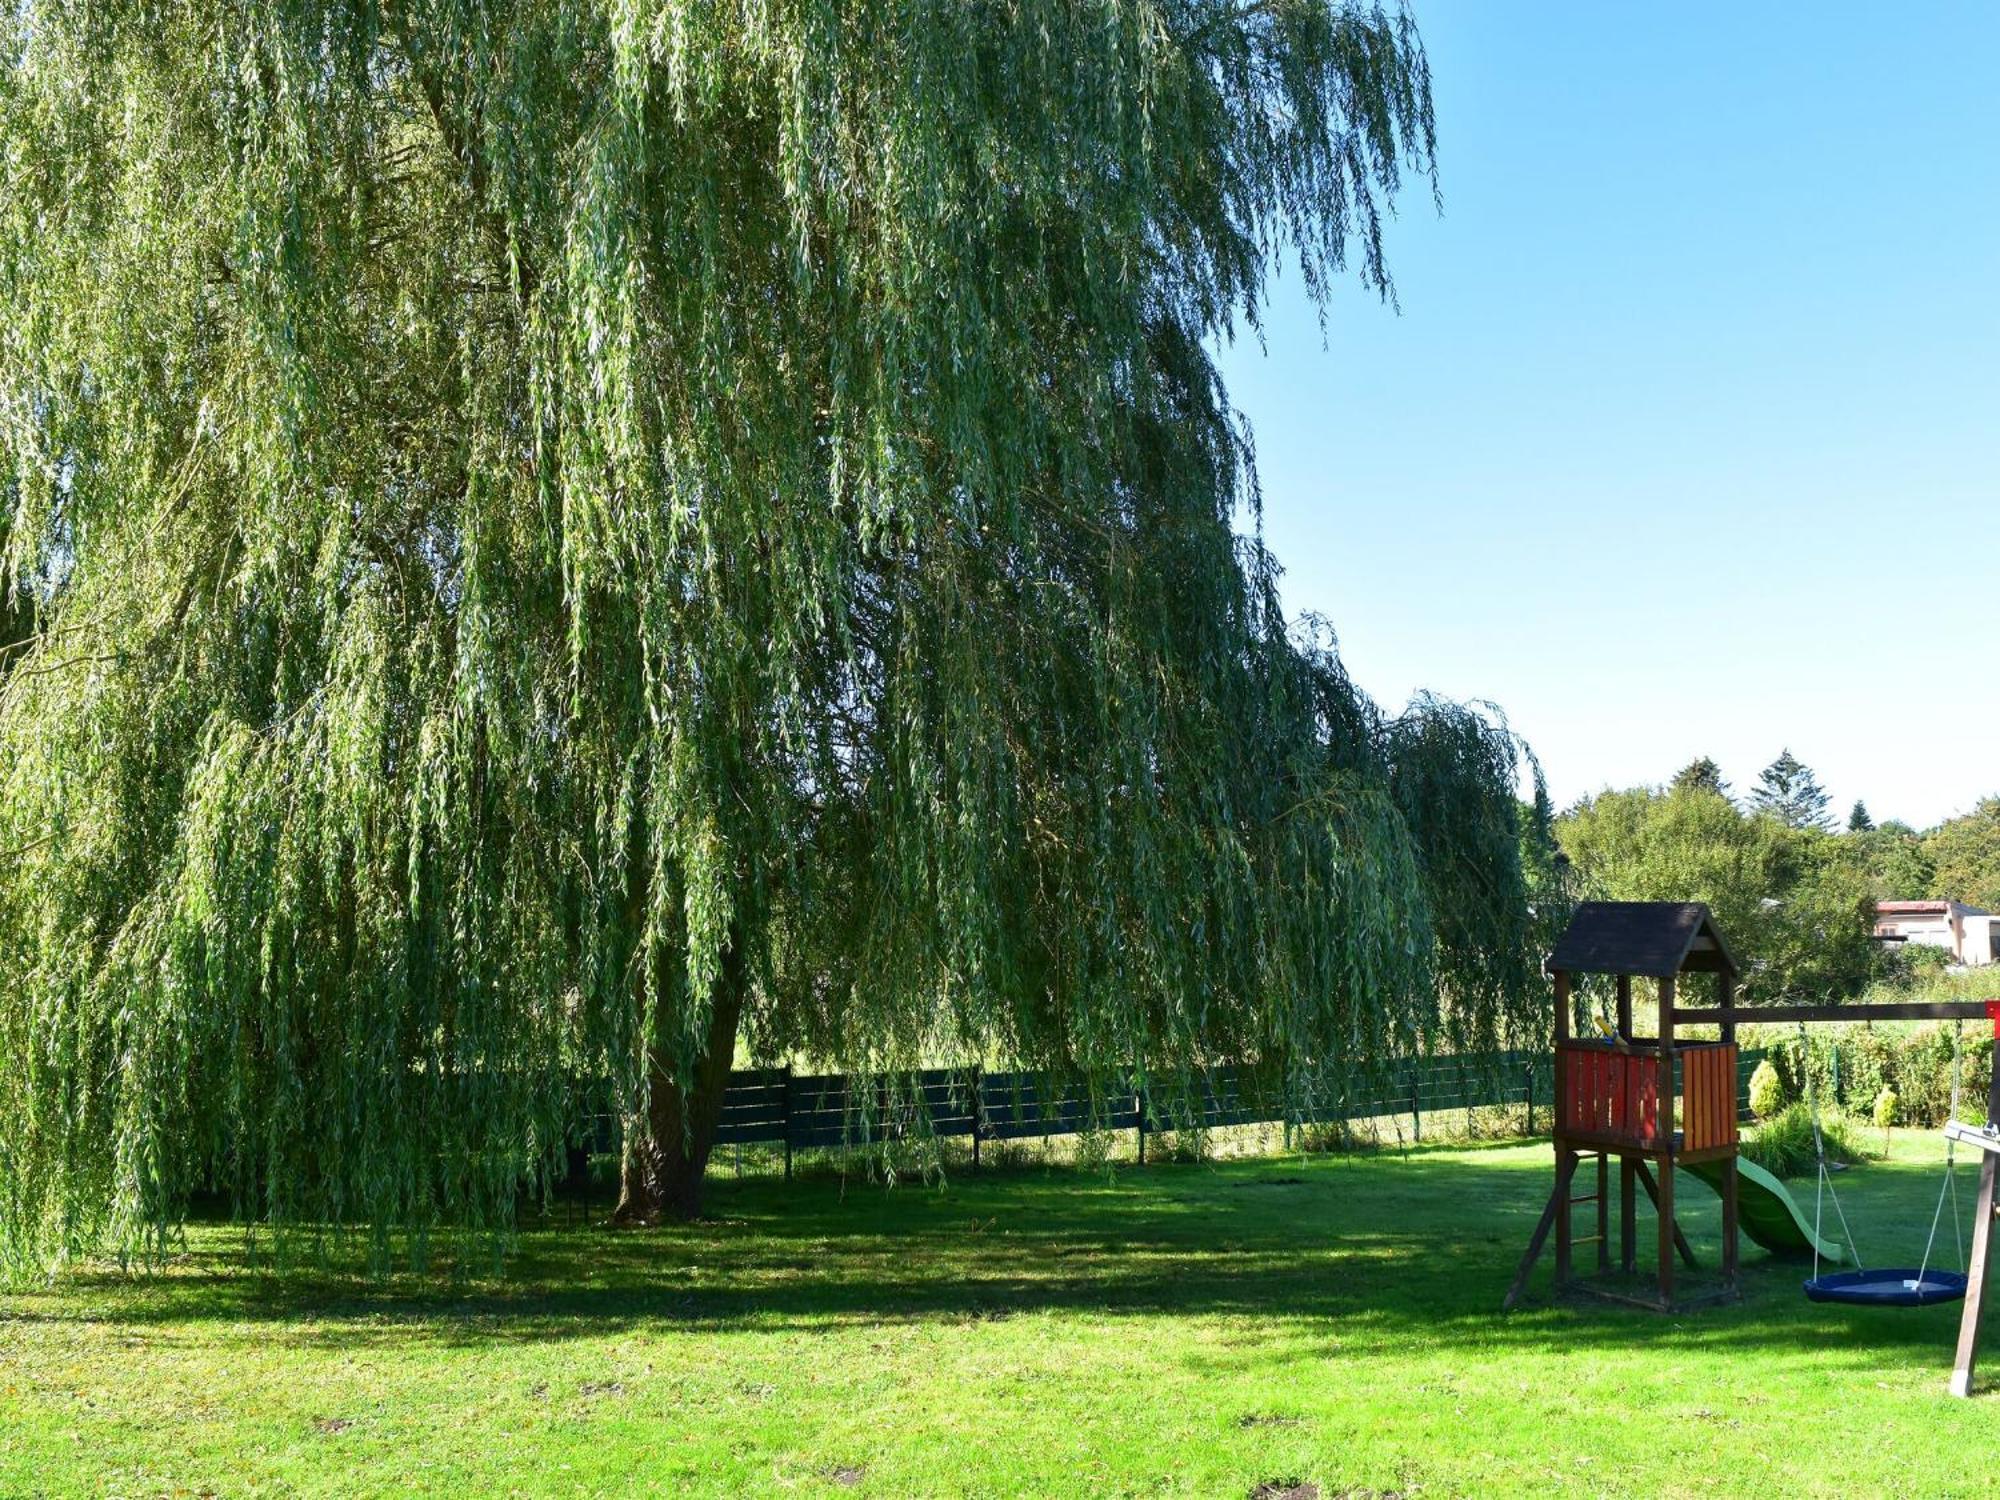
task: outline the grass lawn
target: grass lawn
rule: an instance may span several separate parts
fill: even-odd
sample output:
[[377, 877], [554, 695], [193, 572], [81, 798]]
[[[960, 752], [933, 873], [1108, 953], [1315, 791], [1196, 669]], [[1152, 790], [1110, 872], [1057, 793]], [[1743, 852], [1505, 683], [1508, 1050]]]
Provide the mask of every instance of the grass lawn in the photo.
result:
[[[193, 1231], [190, 1253], [154, 1279], [77, 1274], [46, 1293], [0, 1299], [0, 1495], [500, 1494], [1247, 1495], [1263, 1483], [1310, 1481], [1322, 1494], [1980, 1494], [2000, 1396], [1953, 1402], [1944, 1395], [1958, 1308], [1868, 1312], [1810, 1305], [1798, 1294], [1799, 1271], [1746, 1246], [1747, 1300], [1674, 1320], [1597, 1304], [1549, 1305], [1544, 1265], [1533, 1306], [1505, 1318], [1496, 1309], [1550, 1182], [1546, 1144], [1152, 1167], [1105, 1176], [1066, 1168], [957, 1177], [947, 1189], [718, 1180], [712, 1224], [651, 1233], [569, 1228], [530, 1233], [506, 1277], [453, 1288], [322, 1270], [278, 1276], [244, 1267], [239, 1237], [217, 1226]], [[1910, 1134], [1894, 1163], [1850, 1170], [1841, 1182], [1865, 1254], [1881, 1263], [1919, 1254], [1936, 1184], [1934, 1136]], [[1697, 1255], [1714, 1264], [1716, 1200], [1689, 1180], [1682, 1205]]]

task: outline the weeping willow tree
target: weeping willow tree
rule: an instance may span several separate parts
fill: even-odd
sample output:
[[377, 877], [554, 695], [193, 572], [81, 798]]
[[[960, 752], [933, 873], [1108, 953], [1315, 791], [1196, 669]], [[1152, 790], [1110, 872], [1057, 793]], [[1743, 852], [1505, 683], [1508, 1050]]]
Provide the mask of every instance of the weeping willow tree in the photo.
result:
[[227, 0], [200, 6], [22, 0], [0, 11], [0, 487], [9, 627], [0, 704], [0, 1241], [16, 1266], [159, 1248], [197, 1189], [226, 1189], [256, 1221], [371, 1224], [382, 1238], [497, 1222], [560, 1161], [581, 1081], [611, 1078], [625, 1126], [625, 1218], [692, 1213], [732, 1052], [802, 1053], [872, 1070], [943, 1052], [1183, 1081], [1223, 1058], [1323, 1091], [1432, 1039], [1481, 1048], [1541, 1022], [1514, 798], [1518, 747], [1497, 720], [1432, 700], [1387, 720], [1348, 682], [1327, 635], [1288, 626], [1260, 546], [1251, 451], [1209, 353], [1256, 322], [1267, 275], [1289, 261], [1320, 299], [1343, 270], [1386, 292], [1380, 224], [1406, 172], [1429, 178], [1429, 74], [1407, 14], [1321, 0]]

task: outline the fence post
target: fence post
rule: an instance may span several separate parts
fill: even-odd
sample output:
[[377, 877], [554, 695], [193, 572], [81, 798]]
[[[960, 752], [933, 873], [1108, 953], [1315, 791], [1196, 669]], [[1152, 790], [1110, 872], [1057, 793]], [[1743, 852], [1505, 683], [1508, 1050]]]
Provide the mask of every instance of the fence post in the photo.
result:
[[1420, 1076], [1420, 1065], [1418, 1061], [1412, 1060], [1410, 1076], [1410, 1088], [1411, 1110], [1413, 1117], [1413, 1136], [1416, 1141], [1421, 1142], [1421, 1120], [1419, 1086]]
[[1145, 1146], [1146, 1130], [1145, 1099], [1139, 1078], [1134, 1078], [1134, 1092], [1137, 1139], [1137, 1164], [1143, 1166], [1145, 1162]]
[[788, 1184], [792, 1178], [792, 1158], [793, 1154], [792, 1121], [793, 1065], [789, 1062], [784, 1066], [781, 1084], [782, 1092], [782, 1125], [784, 1140], [784, 1179]]
[[971, 1068], [970, 1073], [973, 1167], [975, 1171], [979, 1169], [981, 1161], [981, 1141], [983, 1130], [983, 1095], [980, 1068], [976, 1065]]

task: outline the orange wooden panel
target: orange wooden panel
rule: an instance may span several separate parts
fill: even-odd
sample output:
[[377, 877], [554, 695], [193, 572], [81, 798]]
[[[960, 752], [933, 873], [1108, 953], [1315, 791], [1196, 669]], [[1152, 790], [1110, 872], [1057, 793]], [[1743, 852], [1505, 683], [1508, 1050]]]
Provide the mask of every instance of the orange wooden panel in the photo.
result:
[[1703, 1053], [1699, 1055], [1696, 1078], [1700, 1093], [1698, 1107], [1692, 1112], [1699, 1123], [1700, 1146], [1708, 1145], [1713, 1126], [1710, 1110], [1711, 1091], [1708, 1065], [1711, 1054]]
[[1703, 1149], [1707, 1144], [1712, 1124], [1709, 1114], [1708, 1052], [1697, 1052], [1688, 1054], [1686, 1074], [1687, 1089], [1690, 1096], [1687, 1102], [1687, 1142], [1690, 1149]]

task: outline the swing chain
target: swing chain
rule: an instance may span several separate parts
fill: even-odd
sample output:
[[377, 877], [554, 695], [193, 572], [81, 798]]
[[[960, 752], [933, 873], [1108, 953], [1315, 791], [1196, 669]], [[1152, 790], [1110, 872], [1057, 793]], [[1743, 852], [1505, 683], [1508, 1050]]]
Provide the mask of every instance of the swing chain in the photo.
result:
[[[1918, 1276], [1919, 1286], [1924, 1281], [1946, 1197], [1951, 1200], [1960, 1271], [1964, 1271], [1967, 1266], [1956, 1186], [1955, 1161], [1956, 1138], [1947, 1133], [1947, 1157], [1938, 1199]], [[1952, 1076], [1948, 1120], [1956, 1120], [1960, 1108], [1963, 1049], [1963, 1020], [1955, 1022], [1953, 1037]]]
[[[1831, 1196], [1847, 1247], [1857, 1270], [1866, 1269], [1846, 1218], [1837, 1191], [1832, 1182], [1821, 1127], [1816, 1088], [1813, 1081], [1808, 1034], [1802, 1019], [1798, 1024], [1801, 1072], [1804, 1082], [1814, 1143], [1817, 1174], [1816, 1179], [1813, 1243], [1814, 1261], [1813, 1278], [1818, 1281], [1820, 1272], [1820, 1246], [1824, 1198]], [[1836, 1070], [1838, 1054], [1836, 1042], [1833, 1055]]]

